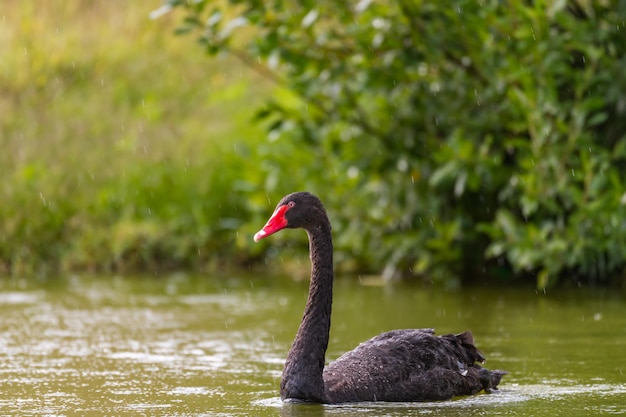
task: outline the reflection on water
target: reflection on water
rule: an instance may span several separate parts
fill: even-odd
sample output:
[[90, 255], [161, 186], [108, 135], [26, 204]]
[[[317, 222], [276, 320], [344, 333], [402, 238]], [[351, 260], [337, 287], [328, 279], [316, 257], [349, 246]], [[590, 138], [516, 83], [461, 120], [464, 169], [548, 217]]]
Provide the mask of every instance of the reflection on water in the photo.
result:
[[328, 406], [282, 403], [277, 396], [282, 363], [301, 316], [307, 284], [278, 278], [249, 277], [223, 279], [177, 275], [165, 278], [77, 277], [44, 281], [6, 279], [0, 282], [0, 415], [30, 414], [41, 415], [138, 415], [284, 416], [357, 415], [385, 416], [486, 414], [493, 415], [603, 415], [626, 414], [626, 356], [626, 305], [620, 295], [579, 290], [543, 295], [524, 289], [491, 291], [483, 289], [451, 293], [406, 286], [386, 287], [364, 287], [349, 279], [337, 282], [329, 360], [371, 336], [392, 328], [435, 327], [440, 334], [471, 329], [491, 368], [509, 369], [500, 393], [458, 399], [446, 402], [413, 404], [359, 404]]
[[626, 384], [601, 384], [599, 385], [571, 386], [539, 385], [535, 386], [519, 386], [489, 395], [485, 394], [443, 402], [415, 403], [371, 403], [319, 406], [295, 404], [282, 404], [278, 398], [261, 401], [264, 405], [278, 409], [281, 416], [297, 417], [316, 416], [385, 416], [389, 417], [434, 415], [457, 416], [478, 415], [508, 415], [585, 416], [626, 414]]

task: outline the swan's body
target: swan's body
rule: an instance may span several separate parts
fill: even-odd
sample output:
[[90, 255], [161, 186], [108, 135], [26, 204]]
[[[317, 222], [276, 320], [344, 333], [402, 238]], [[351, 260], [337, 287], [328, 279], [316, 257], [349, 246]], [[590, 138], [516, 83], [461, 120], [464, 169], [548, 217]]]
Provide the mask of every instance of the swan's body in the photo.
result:
[[309, 294], [303, 318], [287, 358], [281, 382], [281, 399], [321, 403], [336, 403], [370, 401], [416, 401], [443, 400], [462, 395], [473, 395], [483, 390], [487, 392], [496, 388], [505, 371], [490, 371], [477, 364], [485, 359], [474, 345], [472, 334], [468, 331], [457, 335], [435, 336], [431, 329], [390, 331], [377, 336], [361, 344], [325, 367], [325, 354], [329, 339], [333, 278], [332, 241], [329, 220], [319, 199], [311, 194], [302, 192], [288, 195], [282, 199], [266, 225], [253, 237], [257, 241], [284, 228], [303, 228], [308, 232], [312, 267]]

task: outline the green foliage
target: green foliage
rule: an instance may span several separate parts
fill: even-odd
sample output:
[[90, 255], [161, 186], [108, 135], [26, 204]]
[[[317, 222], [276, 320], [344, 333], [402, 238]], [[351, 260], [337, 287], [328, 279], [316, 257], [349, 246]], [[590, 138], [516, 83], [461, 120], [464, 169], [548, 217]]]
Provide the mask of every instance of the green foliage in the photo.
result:
[[599, 283], [624, 276], [626, 261], [626, 76], [626, 5], [623, 1], [487, 2], [457, 1], [453, 3], [397, 1], [391, 2], [338, 2], [329, 0], [296, 2], [245, 0], [218, 1], [198, 0], [192, 2], [172, 0], [164, 6], [184, 8], [187, 14], [178, 32], [199, 31], [201, 43], [209, 54], [229, 52], [293, 92], [293, 97], [270, 99], [258, 115], [268, 126], [270, 143], [262, 146], [267, 191], [278, 196], [288, 187], [311, 189], [326, 201], [335, 218], [339, 264], [369, 270], [384, 269], [389, 276], [408, 271], [437, 280], [459, 275], [467, 283], [489, 276], [507, 280], [514, 276], [534, 276], [539, 287], [554, 285], [560, 278]]
[[263, 206], [250, 195], [258, 181], [253, 170], [256, 158], [255, 141], [262, 129], [249, 123], [255, 107], [266, 93], [266, 83], [229, 58], [210, 62], [193, 52], [196, 48], [171, 35], [175, 21], [149, 21], [150, 4], [97, 2], [87, 5], [79, 0], [36, 4], [32, 2], [10, 2], [5, 6], [6, 24], [0, 26], [0, 47], [3, 51], [0, 79], [0, 273], [26, 274], [64, 270], [154, 271], [163, 268], [201, 268], [222, 264], [226, 253], [231, 264], [239, 264], [259, 255], [260, 248], [246, 244], [246, 226], [251, 237], [254, 225], [241, 225]]

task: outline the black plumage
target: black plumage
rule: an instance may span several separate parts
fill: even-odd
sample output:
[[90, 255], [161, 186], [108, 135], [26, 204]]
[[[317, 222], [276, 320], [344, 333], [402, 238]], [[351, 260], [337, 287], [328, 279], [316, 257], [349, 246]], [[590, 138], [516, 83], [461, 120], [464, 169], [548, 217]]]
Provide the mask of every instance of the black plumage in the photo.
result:
[[333, 271], [333, 250], [330, 223], [320, 199], [309, 193], [299, 192], [288, 195], [282, 199], [265, 227], [254, 236], [257, 241], [284, 228], [303, 228], [308, 233], [312, 268], [309, 294], [301, 324], [287, 357], [281, 383], [281, 399], [320, 403], [337, 403], [371, 401], [421, 401], [444, 400], [463, 395], [472, 395], [482, 391], [489, 392], [497, 387], [505, 371], [490, 371], [480, 365], [485, 359], [475, 346], [472, 334], [468, 331], [460, 334], [436, 336], [432, 329], [393, 330], [374, 337], [325, 366], [325, 355], [329, 338], [332, 297]]

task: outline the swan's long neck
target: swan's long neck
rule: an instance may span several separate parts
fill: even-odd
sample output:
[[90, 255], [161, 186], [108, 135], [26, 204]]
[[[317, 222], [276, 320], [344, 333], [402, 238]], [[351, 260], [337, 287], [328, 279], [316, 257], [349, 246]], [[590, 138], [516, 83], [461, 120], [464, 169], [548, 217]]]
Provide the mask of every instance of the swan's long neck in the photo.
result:
[[297, 399], [305, 401], [318, 402], [324, 402], [324, 391], [323, 372], [325, 361], [325, 354], [329, 340], [330, 322], [332, 302], [333, 267], [333, 248], [329, 222], [307, 230], [309, 238], [311, 263], [312, 263], [311, 276], [308, 298], [302, 320], [295, 339], [287, 357], [281, 383], [281, 398]]

